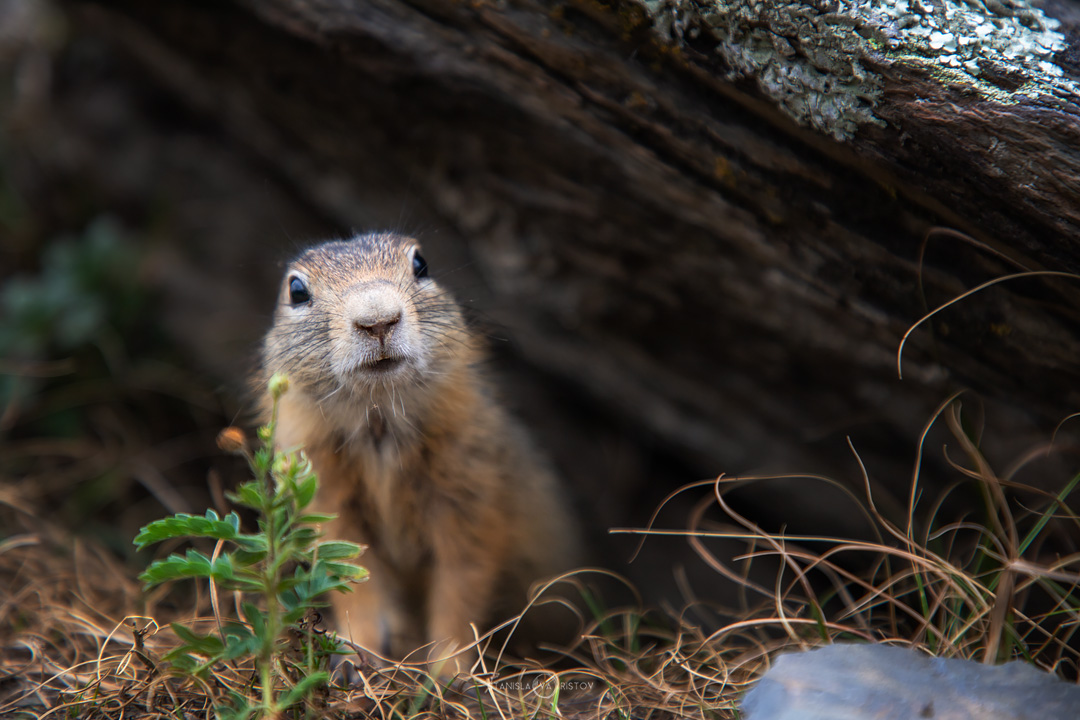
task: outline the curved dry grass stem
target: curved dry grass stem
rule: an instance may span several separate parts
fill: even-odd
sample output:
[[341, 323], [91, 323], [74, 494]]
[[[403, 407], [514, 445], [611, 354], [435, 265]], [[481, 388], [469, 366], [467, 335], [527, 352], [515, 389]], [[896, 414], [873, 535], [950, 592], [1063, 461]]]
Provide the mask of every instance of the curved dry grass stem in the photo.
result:
[[[697, 488], [710, 486], [719, 481], [724, 475], [722, 474], [715, 479], [707, 480], [702, 480], [682, 486], [665, 496], [653, 511], [646, 525], [646, 529], [651, 529], [654, 525], [660, 514], [670, 501], [679, 495]], [[641, 552], [646, 538], [642, 537], [629, 559], [628, 562], [633, 562]]]
[[[960, 390], [953, 393], [946, 400], [939, 404], [928, 421], [924, 426], [917, 443], [916, 459], [909, 491], [909, 500], [906, 531], [901, 540], [910, 544], [914, 544], [915, 509], [918, 497], [918, 483], [922, 467], [923, 449], [927, 436], [937, 419], [964, 391]], [[886, 525], [886, 529], [891, 527], [891, 523]]]
[[927, 313], [909, 328], [904, 334], [898, 347], [897, 354], [897, 362], [898, 378], [902, 379], [902, 357], [903, 349], [910, 335], [923, 323], [940, 312], [963, 300], [988, 288], [1008, 281], [1031, 277], [1058, 277], [1074, 279], [1080, 279], [1077, 274], [1067, 272], [1038, 270], [1040, 271], [1029, 271], [1002, 276], [983, 283], [967, 291]]
[[983, 662], [992, 663], [997, 660], [1006, 625], [1007, 618], [1012, 609], [1016, 578], [1012, 565], [1016, 562], [1019, 543], [1015, 521], [1000, 483], [987, 461], [963, 428], [960, 416], [960, 408], [954, 404], [946, 416], [946, 422], [976, 468], [980, 490], [987, 494], [988, 516], [996, 536], [1005, 545], [1006, 557], [994, 597], [994, 602], [990, 617], [989, 640], [984, 648]]
[[1047, 453], [1048, 455], [1055, 442], [1058, 433], [1063, 425], [1069, 420], [1080, 416], [1080, 412], [1072, 413], [1064, 417], [1055, 427], [1049, 443], [1047, 447]]
[[940, 226], [933, 226], [925, 232], [917, 257], [917, 278], [921, 297], [923, 293], [923, 271], [926, 251], [929, 245], [930, 239], [935, 236], [939, 236], [959, 240], [1009, 263], [1025, 271], [1033, 270], [1017, 259], [983, 241], [977, 239], [966, 233], [951, 228]]
[[[219, 637], [224, 643], [226, 639], [224, 629], [224, 624], [219, 603], [217, 583], [212, 576], [208, 580], [209, 597]], [[225, 546], [225, 541], [219, 539], [215, 544], [211, 557], [211, 563], [216, 562]]]

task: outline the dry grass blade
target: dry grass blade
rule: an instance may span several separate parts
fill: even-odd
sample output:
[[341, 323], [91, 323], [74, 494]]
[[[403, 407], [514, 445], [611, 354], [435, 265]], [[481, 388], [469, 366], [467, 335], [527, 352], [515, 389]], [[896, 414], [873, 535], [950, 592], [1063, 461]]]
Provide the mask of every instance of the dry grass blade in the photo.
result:
[[903, 336], [897, 350], [897, 363], [898, 377], [902, 380], [902, 355], [904, 347], [910, 335], [925, 322], [942, 311], [959, 302], [990, 287], [1012, 280], [1033, 277], [1058, 277], [1076, 279], [1080, 277], [1073, 273], [1057, 271], [1027, 271], [999, 277], [983, 283], [963, 293], [926, 314], [910, 327]]

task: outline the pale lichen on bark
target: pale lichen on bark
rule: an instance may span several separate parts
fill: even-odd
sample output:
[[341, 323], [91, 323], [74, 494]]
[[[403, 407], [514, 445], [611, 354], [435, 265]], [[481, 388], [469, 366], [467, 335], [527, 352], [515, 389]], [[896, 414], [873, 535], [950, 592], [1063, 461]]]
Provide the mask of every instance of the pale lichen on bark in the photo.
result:
[[1076, 92], [1076, 87], [1053, 61], [1053, 54], [1065, 47], [1065, 38], [1056, 30], [1058, 22], [1023, 0], [675, 0], [638, 0], [651, 16], [658, 31], [676, 43], [715, 41], [714, 51], [723, 59], [728, 79], [753, 78], [762, 92], [798, 121], [841, 140], [850, 138], [862, 124], [884, 124], [873, 111], [882, 96], [883, 78], [872, 67], [902, 64], [924, 68], [945, 83], [965, 83], [981, 96], [1005, 103], [1038, 92]]
[[886, 48], [888, 59], [928, 68], [943, 81], [967, 85], [985, 98], [1008, 104], [1041, 93], [1077, 93], [1077, 86], [1054, 61], [1054, 54], [1066, 47], [1065, 37], [1056, 29], [1061, 24], [1024, 0], [971, 0], [963, 1], [897, 0], [893, 3], [875, 3], [878, 22], [888, 29]]

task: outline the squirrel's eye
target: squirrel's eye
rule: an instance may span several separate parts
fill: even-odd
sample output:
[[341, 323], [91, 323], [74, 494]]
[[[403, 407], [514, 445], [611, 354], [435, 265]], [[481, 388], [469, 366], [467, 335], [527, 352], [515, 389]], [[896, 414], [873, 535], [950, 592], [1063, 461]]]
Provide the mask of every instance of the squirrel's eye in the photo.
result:
[[419, 253], [415, 253], [413, 257], [412, 263], [414, 275], [417, 279], [428, 277], [428, 267], [427, 263]]
[[290, 303], [294, 305], [299, 305], [310, 301], [311, 297], [310, 293], [306, 285], [302, 279], [294, 276], [289, 281], [289, 291]]

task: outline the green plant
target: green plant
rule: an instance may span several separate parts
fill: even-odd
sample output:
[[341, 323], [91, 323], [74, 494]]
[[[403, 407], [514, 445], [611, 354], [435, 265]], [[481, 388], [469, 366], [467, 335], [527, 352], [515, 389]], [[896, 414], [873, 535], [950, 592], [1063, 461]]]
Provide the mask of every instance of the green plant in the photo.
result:
[[[164, 657], [180, 673], [204, 677], [217, 664], [253, 657], [261, 692], [256, 700], [234, 693], [232, 709], [218, 708], [220, 716], [276, 718], [328, 681], [327, 662], [336, 649], [333, 639], [313, 632], [309, 612], [320, 604], [319, 597], [330, 591], [342, 591], [367, 576], [364, 569], [347, 561], [360, 555], [361, 547], [350, 542], [324, 541], [314, 525], [330, 520], [334, 516], [303, 513], [315, 495], [318, 480], [303, 452], [275, 449], [274, 439], [278, 402], [288, 386], [287, 378], [277, 374], [268, 383], [274, 406], [270, 423], [257, 431], [262, 446], [250, 453], [240, 431], [229, 427], [218, 439], [223, 449], [242, 452], [248, 459], [256, 479], [241, 486], [229, 499], [256, 512], [258, 516], [258, 533], [241, 533], [239, 516], [233, 511], [223, 518], [210, 509], [203, 516], [180, 514], [148, 524], [134, 540], [139, 549], [171, 538], [210, 538], [233, 547], [209, 556], [195, 548], [152, 563], [140, 577], [148, 587], [183, 578], [207, 578], [220, 589], [247, 594], [241, 605], [243, 621], [224, 622], [216, 634], [200, 634], [178, 623], [171, 626], [183, 643]], [[290, 650], [289, 638], [302, 638], [302, 652]]]

